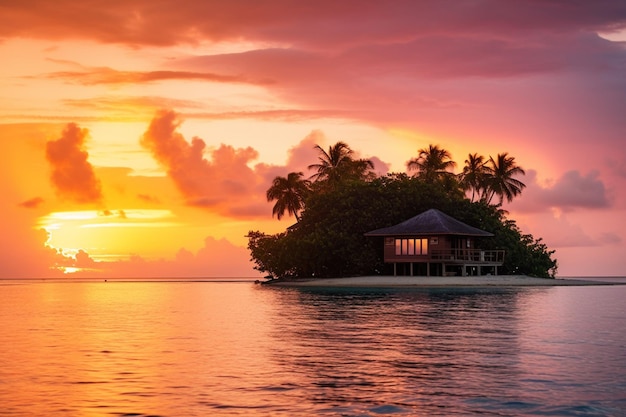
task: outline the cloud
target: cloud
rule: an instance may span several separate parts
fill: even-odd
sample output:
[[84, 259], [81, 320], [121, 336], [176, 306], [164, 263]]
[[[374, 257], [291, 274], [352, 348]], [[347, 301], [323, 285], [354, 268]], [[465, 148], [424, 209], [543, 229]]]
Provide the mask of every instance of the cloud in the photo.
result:
[[170, 70], [150, 71], [121, 71], [106, 67], [100, 68], [91, 68], [86, 71], [67, 71], [55, 72], [47, 74], [48, 78], [65, 80], [69, 82], [90, 86], [90, 85], [127, 84], [138, 84], [172, 80], [182, 80], [201, 81], [223, 83], [241, 83], [257, 85], [265, 85], [271, 82], [264, 80], [251, 80], [239, 75], [226, 75], [203, 72], [175, 71]]
[[44, 203], [44, 199], [40, 197], [37, 197], [24, 201], [20, 203], [19, 204], [20, 207], [29, 208], [36, 208], [40, 206], [40, 205]]
[[211, 120], [251, 119], [267, 121], [273, 121], [274, 120], [288, 122], [294, 122], [318, 119], [327, 118], [349, 118], [357, 114], [351, 111], [336, 109], [287, 109], [258, 110], [242, 111], [214, 112], [189, 112], [184, 114], [188, 118]]
[[26, 211], [15, 208], [16, 212], [12, 212], [10, 207], [8, 212], [3, 212], [2, 233], [0, 233], [0, 266], [0, 278], [31, 278], [60, 277], [63, 273], [57, 268], [62, 265], [67, 265], [74, 260], [61, 252], [46, 245], [50, 234], [43, 229], [33, 229], [33, 219], [24, 214]]
[[75, 258], [75, 263], [72, 265], [79, 268], [93, 268], [96, 264], [96, 262], [92, 259], [88, 253], [81, 249], [76, 253]]
[[0, 21], [0, 37], [84, 38], [103, 42], [136, 45], [172, 45], [178, 43], [194, 43], [204, 39], [214, 41], [261, 39], [266, 42], [280, 42], [288, 39], [294, 44], [320, 48], [367, 42], [389, 42], [412, 37], [417, 27], [424, 33], [500, 33], [501, 37], [530, 30], [549, 32], [578, 31], [609, 31], [624, 27], [626, 8], [623, 3], [609, 0], [588, 2], [503, 2], [496, 0], [472, 1], [439, 0], [423, 1], [401, 0], [388, 4], [374, 0], [360, 2], [358, 8], [352, 3], [321, 0], [313, 4], [278, 0], [263, 3], [263, 7], [252, 7], [245, 1], [166, 2], [155, 8], [151, 0], [111, 0], [101, 8], [71, 0], [60, 0], [52, 6], [35, 0], [3, 3]]
[[381, 158], [375, 157], [374, 157], [369, 158], [370, 159], [374, 165], [374, 170], [378, 176], [385, 176], [390, 170], [390, 168], [391, 164], [385, 162], [380, 159]]
[[[321, 131], [313, 131], [288, 151], [287, 163], [283, 166], [258, 163], [251, 167], [259, 153], [251, 147], [237, 148], [223, 144], [216, 148], [208, 149], [203, 139], [195, 136], [189, 144], [178, 130], [180, 123], [179, 115], [171, 110], [161, 110], [155, 116], [141, 139], [141, 143], [165, 170], [185, 199], [188, 205], [213, 210], [223, 215], [239, 217], [251, 217], [266, 216], [270, 209], [265, 194], [272, 180], [277, 176], [285, 176], [290, 172], [303, 172], [308, 178], [307, 166], [316, 161], [318, 156], [315, 145], [324, 146], [327, 139]], [[376, 168], [385, 173], [389, 165], [374, 157]], [[356, 157], [361, 157], [356, 149]]]
[[526, 178], [523, 179], [527, 186], [520, 197], [511, 204], [511, 209], [523, 212], [543, 211], [549, 208], [555, 208], [564, 211], [569, 211], [579, 209], [593, 209], [608, 208], [610, 203], [606, 188], [597, 171], [591, 171], [586, 176], [575, 170], [565, 172], [559, 179], [544, 187], [537, 182], [537, 173], [533, 170], [527, 170]]
[[[540, 218], [531, 219], [534, 223], [540, 223], [540, 225], [529, 229], [536, 239], [541, 237], [549, 248], [587, 247], [600, 245], [584, 230], [580, 223], [565, 216], [561, 216], [556, 218], [549, 212], [544, 214], [534, 214]], [[539, 233], [532, 229], [541, 230]]]
[[319, 109], [303, 109], [293, 108], [254, 110], [211, 111], [201, 110], [206, 108], [208, 102], [203, 102], [159, 96], [120, 96], [110, 95], [102, 97], [91, 97], [87, 99], [63, 99], [62, 103], [72, 109], [87, 110], [92, 110], [107, 114], [110, 119], [114, 115], [116, 120], [134, 120], [141, 121], [163, 108], [175, 108], [179, 110], [184, 109], [180, 112], [187, 119], [210, 120], [253, 120], [291, 122], [325, 119], [348, 119], [357, 116], [357, 112], [333, 108]]
[[609, 203], [603, 182], [598, 178], [600, 174], [596, 171], [592, 171], [583, 177], [578, 171], [568, 171], [547, 191], [548, 200], [552, 205], [565, 208], [601, 208], [608, 207]]
[[[312, 131], [296, 145], [292, 147], [288, 150], [288, 158], [285, 167], [275, 167], [278, 175], [286, 176], [290, 172], [303, 172], [306, 178], [315, 173], [308, 170], [308, 166], [318, 161], [319, 154], [315, 147], [318, 145], [325, 149], [331, 143], [335, 143], [339, 140], [332, 140], [326, 137], [323, 131], [317, 129]], [[353, 157], [358, 159], [360, 158], [369, 159], [374, 163], [374, 167], [377, 174], [383, 176], [389, 171], [390, 164], [383, 161], [379, 158], [375, 156], [363, 156], [359, 150], [353, 149], [354, 152]]]
[[[439, 33], [427, 36], [416, 30], [412, 37], [398, 39], [395, 43], [373, 42], [351, 46], [341, 50], [282, 48], [257, 49], [238, 53], [181, 58], [176, 65], [187, 70], [242, 73], [251, 78], [275, 80], [269, 91], [272, 95], [307, 113], [289, 112], [285, 114], [311, 118], [321, 111], [331, 111], [334, 117], [354, 120], [385, 129], [404, 128], [434, 137], [467, 138], [501, 136], [504, 132], [537, 146], [546, 146], [546, 138], [550, 138], [556, 152], [563, 140], [570, 140], [578, 152], [584, 152], [585, 138], [592, 134], [606, 146], [613, 146], [621, 140], [613, 133], [626, 127], [619, 109], [623, 108], [625, 85], [623, 74], [626, 70], [626, 51], [619, 45], [600, 38], [595, 33], [567, 32], [522, 32], [516, 39], [497, 32], [483, 34]], [[264, 115], [256, 108], [252, 114], [244, 111], [206, 113], [207, 118], [239, 118]], [[270, 109], [264, 116], [275, 117], [282, 115]], [[563, 120], [570, 120], [564, 127]]]
[[123, 109], [130, 113], [140, 110], [146, 110], [152, 113], [159, 109], [164, 107], [197, 109], [202, 107], [202, 103], [184, 99], [176, 99], [158, 96], [124, 96], [109, 95], [102, 97], [91, 97], [88, 99], [63, 99], [63, 103], [68, 106], [83, 109], [90, 109], [108, 112], [121, 112]]
[[179, 190], [184, 196], [189, 205], [214, 209], [223, 214], [240, 214], [257, 215], [266, 210], [262, 189], [267, 182], [247, 165], [258, 157], [257, 151], [250, 147], [237, 149], [223, 144], [216, 149], [208, 150], [209, 159], [205, 158], [206, 143], [201, 139], [195, 136], [189, 144], [177, 130], [180, 123], [176, 112], [164, 110], [158, 113], [141, 139], [141, 144], [150, 151], [159, 164], [165, 168], [169, 177], [173, 180]]
[[84, 144], [88, 134], [88, 130], [79, 128], [75, 123], [69, 123], [65, 128], [60, 139], [49, 141], [46, 145], [46, 157], [52, 169], [50, 179], [57, 193], [61, 197], [80, 203], [100, 203], [102, 199], [101, 184], [95, 174], [92, 166], [88, 161], [88, 152], [84, 150]]
[[317, 161], [318, 154], [314, 147], [317, 145], [324, 147], [328, 141], [324, 133], [320, 130], [313, 130], [295, 146], [291, 147], [288, 151], [288, 157], [286, 167], [285, 177], [289, 172], [299, 172], [301, 171], [306, 174], [306, 170], [309, 165]]

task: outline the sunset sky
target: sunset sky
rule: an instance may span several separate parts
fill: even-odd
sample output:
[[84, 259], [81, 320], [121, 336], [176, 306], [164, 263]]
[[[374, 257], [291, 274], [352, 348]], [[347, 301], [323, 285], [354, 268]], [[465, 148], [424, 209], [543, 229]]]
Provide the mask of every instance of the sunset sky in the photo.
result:
[[460, 169], [469, 152], [490, 156], [507, 151], [528, 174], [520, 179], [528, 185], [520, 198], [504, 207], [524, 232], [543, 239], [559, 261], [558, 275], [626, 275], [626, 2], [619, 0], [569, 1], [545, 0], [268, 1], [58, 0], [0, 0], [0, 189], [1, 195], [0, 278], [73, 276], [118, 277], [258, 277], [246, 248], [248, 230], [277, 233], [294, 222], [293, 217], [277, 221], [264, 194], [275, 176], [305, 169], [317, 160], [313, 146], [346, 142], [362, 157], [374, 160], [378, 173], [406, 172], [406, 162], [431, 143], [449, 150]]

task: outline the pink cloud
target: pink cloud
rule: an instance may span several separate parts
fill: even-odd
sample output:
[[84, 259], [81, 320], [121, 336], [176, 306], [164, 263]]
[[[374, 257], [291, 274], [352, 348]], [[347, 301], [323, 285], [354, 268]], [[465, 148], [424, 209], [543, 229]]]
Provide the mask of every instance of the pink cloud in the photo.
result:
[[[319, 145], [325, 148], [330, 144], [339, 141], [328, 139], [322, 130], [313, 130], [299, 142], [287, 150], [287, 163], [283, 166], [261, 164], [255, 165], [255, 170], [266, 179], [268, 179], [268, 186], [276, 176], [286, 176], [291, 172], [302, 172], [305, 178], [310, 177], [314, 172], [308, 170], [308, 166], [318, 160], [319, 154], [315, 147]], [[390, 164], [385, 162], [376, 156], [363, 156], [359, 150], [353, 149], [355, 158], [366, 158], [371, 160], [374, 164], [375, 172], [379, 175], [385, 175], [389, 170]]]
[[51, 181], [57, 193], [60, 197], [69, 199], [79, 203], [98, 203], [102, 201], [101, 184], [95, 174], [92, 166], [88, 161], [88, 152], [84, 150], [84, 143], [89, 130], [79, 128], [75, 123], [69, 123], [58, 140], [49, 141], [46, 145], [46, 157], [52, 169], [51, 176]]
[[140, 110], [149, 111], [151, 115], [157, 110], [164, 107], [196, 109], [202, 107], [201, 103], [184, 99], [176, 99], [168, 97], [148, 96], [122, 96], [108, 95], [104, 97], [91, 97], [87, 99], [73, 99], [67, 98], [63, 100], [64, 104], [73, 108], [90, 109], [101, 111], [121, 113], [126, 108], [129, 115]]
[[564, 208], [605, 208], [609, 206], [609, 202], [604, 184], [599, 178], [599, 173], [593, 170], [584, 176], [577, 171], [568, 171], [551, 187], [547, 193], [547, 203]]
[[558, 179], [547, 186], [543, 186], [537, 183], [537, 172], [529, 169], [526, 176], [522, 179], [527, 185], [521, 196], [510, 205], [511, 209], [522, 212], [542, 211], [549, 207], [555, 208], [565, 211], [581, 209], [601, 209], [610, 207], [610, 200], [606, 188], [597, 171], [592, 171], [583, 176], [577, 171], [572, 170], [565, 173]]
[[[259, 153], [251, 147], [237, 149], [223, 144], [214, 149], [206, 149], [206, 143], [198, 137], [194, 137], [189, 144], [178, 130], [181, 121], [176, 113], [170, 110], [162, 110], [153, 118], [140, 143], [151, 152], [153, 156], [165, 170], [189, 205], [214, 210], [221, 214], [239, 217], [251, 217], [266, 216], [270, 212], [265, 193], [275, 176], [284, 176], [291, 172], [302, 172], [308, 177], [307, 167], [317, 159], [318, 155], [314, 148], [316, 144], [323, 145], [328, 141], [321, 131], [313, 131], [297, 144], [287, 150], [287, 164], [282, 166], [259, 163], [251, 167], [253, 161], [257, 159]], [[382, 173], [387, 173], [389, 165], [377, 158], [373, 158], [377, 168]], [[361, 157], [356, 149], [356, 157]]]
[[93, 68], [83, 71], [64, 71], [47, 74], [47, 77], [54, 79], [62, 79], [72, 83], [76, 83], [84, 85], [115, 84], [137, 84], [171, 80], [185, 80], [202, 81], [224, 83], [237, 83], [256, 84], [261, 85], [268, 84], [268, 81], [260, 80], [249, 80], [244, 77], [237, 75], [228, 75], [203, 72], [175, 71], [164, 70], [156, 71], [122, 71], [106, 67], [102, 68]]
[[550, 213], [538, 214], [534, 213], [535, 217], [531, 219], [531, 224], [524, 225], [524, 229], [531, 233], [537, 238], [541, 237], [550, 249], [554, 249], [576, 247], [587, 247], [600, 245], [594, 239], [576, 220], [563, 216], [556, 218]]
[[295, 146], [291, 147], [288, 151], [288, 158], [286, 168], [289, 172], [294, 172], [305, 171], [307, 167], [317, 159], [318, 155], [317, 151], [314, 149], [316, 145], [325, 146], [328, 142], [328, 141], [324, 133], [320, 130], [315, 130], [311, 132]]
[[208, 150], [209, 159], [205, 158], [206, 143], [201, 139], [195, 136], [189, 144], [177, 130], [180, 123], [177, 114], [172, 111], [161, 111], [156, 115], [141, 140], [142, 145], [148, 149], [159, 163], [164, 167], [189, 205], [214, 209], [223, 214], [234, 214], [259, 215], [267, 210], [262, 188], [268, 182], [247, 165], [258, 157], [258, 153], [250, 147], [237, 149], [223, 144], [217, 149]]
[[0, 278], [35, 278], [58, 277], [62, 276], [62, 271], [57, 267], [68, 265], [74, 260], [61, 252], [46, 245], [49, 235], [44, 229], [32, 229], [32, 219], [24, 218], [21, 213], [3, 213], [10, 218], [10, 222], [3, 224], [3, 231], [0, 235], [0, 266]]
[[489, 0], [479, 2], [446, 0], [421, 1], [401, 0], [388, 4], [375, 1], [360, 1], [357, 8], [353, 2], [318, 1], [313, 4], [280, 0], [264, 3], [262, 7], [252, 7], [245, 1], [216, 1], [165, 3], [156, 8], [151, 0], [111, 0], [102, 8], [69, 0], [61, 0], [52, 5], [31, 0], [3, 4], [0, 22], [0, 36], [42, 37], [59, 39], [80, 37], [99, 41], [135, 45], [169, 45], [200, 40], [259, 39], [269, 41], [290, 40], [297, 45], [319, 47], [368, 42], [391, 42], [411, 37], [417, 28], [426, 33], [499, 33], [503, 36], [531, 30], [549, 32], [592, 30], [607, 30], [623, 28], [626, 9], [622, 3], [608, 0], [588, 2], [505, 2]]

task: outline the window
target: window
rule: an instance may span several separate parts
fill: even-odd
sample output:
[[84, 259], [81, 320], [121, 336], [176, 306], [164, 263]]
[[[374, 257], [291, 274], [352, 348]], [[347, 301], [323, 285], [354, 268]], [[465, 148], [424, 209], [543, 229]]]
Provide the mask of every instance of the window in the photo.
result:
[[395, 255], [428, 255], [428, 246], [429, 244], [428, 239], [395, 239]]

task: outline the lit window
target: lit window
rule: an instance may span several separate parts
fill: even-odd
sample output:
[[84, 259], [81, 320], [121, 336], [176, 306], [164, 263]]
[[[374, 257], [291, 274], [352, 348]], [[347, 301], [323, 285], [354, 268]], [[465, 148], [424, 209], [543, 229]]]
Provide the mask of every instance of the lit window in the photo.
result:
[[424, 239], [395, 239], [395, 255], [427, 255], [428, 253], [429, 240], [426, 238]]

